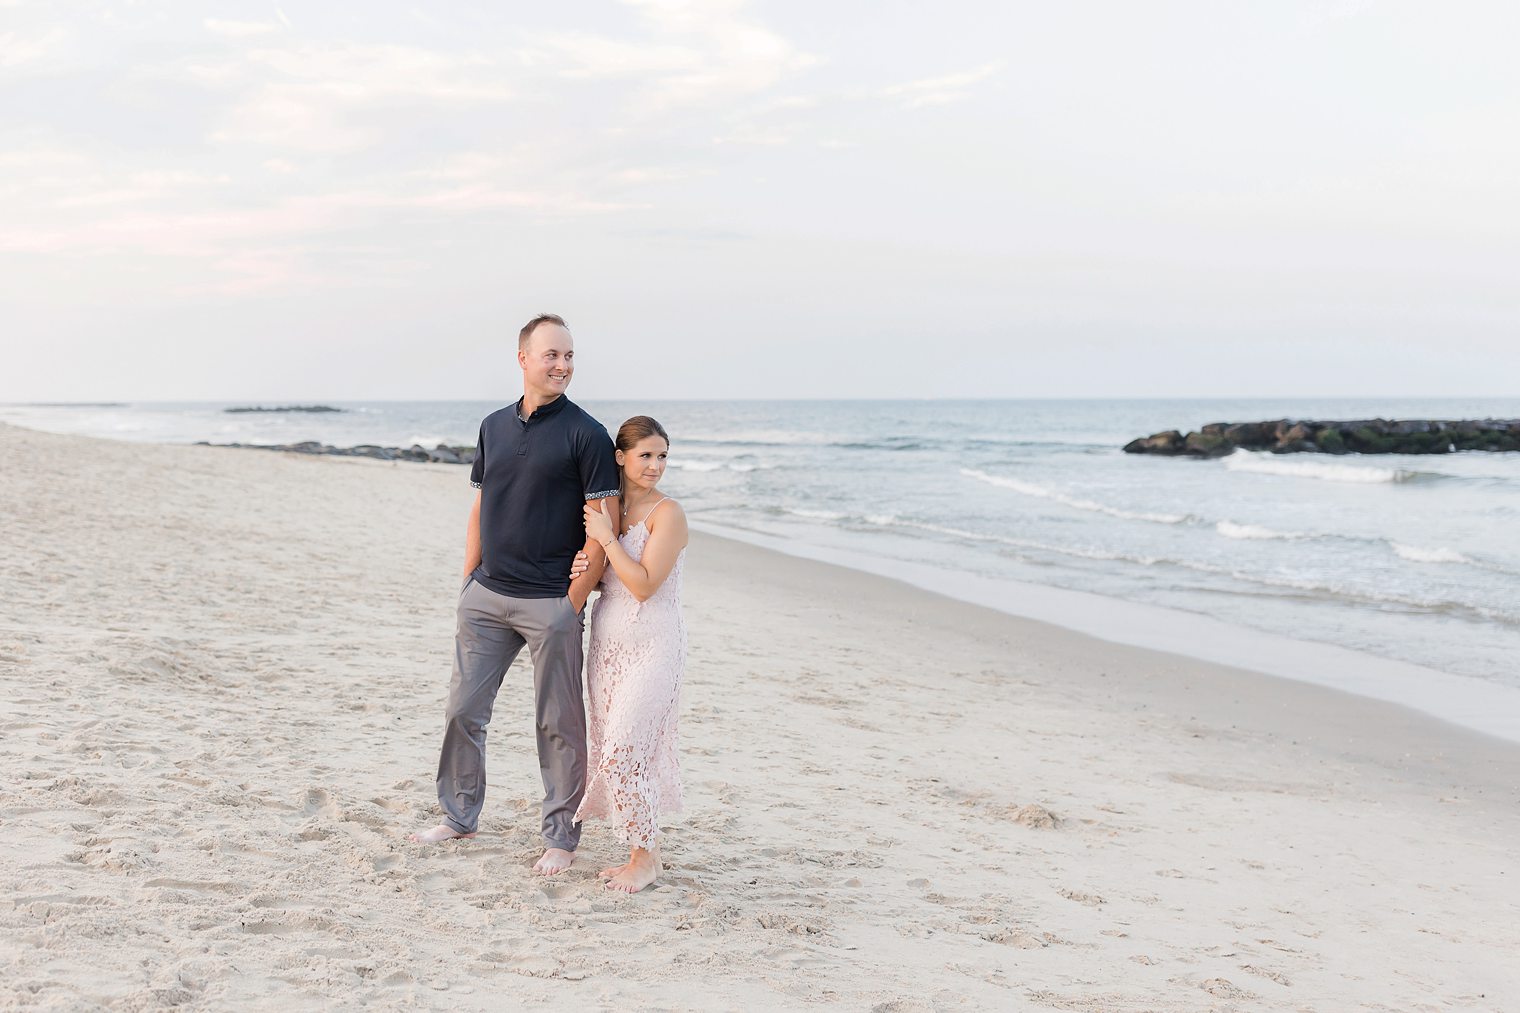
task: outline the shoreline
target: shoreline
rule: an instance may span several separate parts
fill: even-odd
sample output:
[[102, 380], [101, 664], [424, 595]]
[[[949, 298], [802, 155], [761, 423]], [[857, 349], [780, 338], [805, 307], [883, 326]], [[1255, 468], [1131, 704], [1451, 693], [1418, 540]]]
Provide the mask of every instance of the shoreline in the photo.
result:
[[999, 614], [1035, 621], [1113, 644], [1147, 649], [1336, 691], [1361, 699], [1397, 705], [1465, 730], [1520, 746], [1520, 689], [1318, 641], [1293, 638], [1177, 609], [1129, 601], [1097, 593], [1010, 580], [993, 580], [909, 562], [884, 559], [782, 539], [756, 532], [705, 523], [699, 516], [692, 519], [691, 528], [800, 559], [813, 560], [892, 580], [925, 592], [984, 607]]
[[[1131, 601], [1101, 593], [1007, 579], [992, 579], [834, 547], [781, 538], [737, 526], [712, 524], [696, 513], [691, 527], [797, 558], [827, 562], [860, 572], [901, 580], [914, 587], [973, 604], [985, 604], [1002, 614], [1037, 620], [1116, 644], [1160, 650], [1193, 659], [1330, 688], [1366, 699], [1397, 704], [1474, 732], [1520, 744], [1520, 688], [1327, 642], [1284, 635], [1178, 608]], [[395, 450], [365, 445], [332, 453], [315, 442], [287, 445], [195, 443], [147, 443], [142, 445], [169, 447], [194, 446], [228, 450], [260, 450], [333, 459], [370, 458], [381, 461], [459, 464], [420, 447], [395, 458], [361, 451]], [[22, 431], [72, 436], [1, 422]], [[78, 437], [139, 445], [135, 441], [88, 436]]]
[[688, 558], [685, 608], [691, 640], [680, 733], [687, 811], [663, 823], [667, 876], [646, 894], [608, 896], [594, 871], [618, 850], [608, 827], [588, 824], [580, 864], [550, 883], [529, 874], [539, 844], [529, 668], [521, 658], [508, 674], [491, 728], [490, 790], [479, 839], [432, 848], [408, 844], [404, 834], [435, 819], [433, 785], [468, 487], [457, 468], [95, 440], [0, 427], [0, 571], [12, 593], [0, 625], [0, 760], [17, 778], [0, 803], [0, 845], [19, 859], [0, 878], [0, 952], [11, 971], [0, 995], [21, 1006], [364, 1005], [387, 1009], [495, 1009], [503, 1001], [676, 1008], [1049, 1008], [1083, 1010], [1510, 1008], [1520, 991], [1520, 885], [1512, 855], [1520, 827], [1520, 748], [1390, 703], [1094, 637], [856, 571], [697, 531]]

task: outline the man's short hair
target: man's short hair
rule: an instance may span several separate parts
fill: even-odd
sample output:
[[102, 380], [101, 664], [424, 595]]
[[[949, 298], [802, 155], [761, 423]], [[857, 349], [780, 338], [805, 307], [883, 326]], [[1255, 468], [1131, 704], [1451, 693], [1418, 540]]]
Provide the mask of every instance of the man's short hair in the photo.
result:
[[544, 323], [551, 323], [568, 329], [564, 319], [559, 315], [547, 313], [541, 313], [530, 320], [521, 328], [519, 335], [519, 350], [524, 349], [537, 326]]

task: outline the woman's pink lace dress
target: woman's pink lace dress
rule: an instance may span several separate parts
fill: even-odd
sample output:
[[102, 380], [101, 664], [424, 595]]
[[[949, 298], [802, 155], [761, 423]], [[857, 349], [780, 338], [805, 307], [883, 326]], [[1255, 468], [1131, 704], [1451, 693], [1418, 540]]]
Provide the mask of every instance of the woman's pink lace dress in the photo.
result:
[[[601, 595], [592, 608], [587, 663], [589, 769], [586, 792], [574, 819], [605, 818], [613, 822], [620, 839], [627, 845], [648, 849], [654, 846], [660, 817], [681, 809], [682, 800], [677, 751], [677, 726], [679, 695], [687, 643], [680, 602], [684, 547], [664, 583], [641, 604], [608, 565], [601, 582]], [[618, 540], [633, 560], [640, 560], [650, 533], [641, 521]]]

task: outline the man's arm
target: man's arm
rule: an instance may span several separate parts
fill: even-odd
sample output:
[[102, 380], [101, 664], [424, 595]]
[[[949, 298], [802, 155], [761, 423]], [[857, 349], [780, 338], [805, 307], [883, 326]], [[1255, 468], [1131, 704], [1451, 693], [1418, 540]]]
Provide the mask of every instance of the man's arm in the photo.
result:
[[461, 580], [465, 581], [482, 562], [482, 551], [480, 529], [481, 492], [477, 490], [472, 505], [467, 526], [464, 570]]
[[[588, 556], [588, 569], [570, 582], [569, 596], [577, 612], [583, 611], [590, 594], [600, 581], [606, 562], [606, 555], [600, 543], [588, 536], [582, 551]], [[607, 512], [611, 519], [615, 531], [620, 529], [620, 499], [616, 496], [609, 496], [603, 500], [607, 505]]]

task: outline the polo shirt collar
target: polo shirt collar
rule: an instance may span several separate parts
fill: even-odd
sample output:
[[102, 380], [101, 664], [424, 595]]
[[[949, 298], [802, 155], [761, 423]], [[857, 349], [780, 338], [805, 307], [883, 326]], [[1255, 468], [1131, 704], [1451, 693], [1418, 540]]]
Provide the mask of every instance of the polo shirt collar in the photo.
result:
[[[530, 418], [540, 418], [549, 416], [561, 410], [568, 400], [565, 394], [561, 394], [553, 400], [540, 406]], [[523, 413], [523, 403], [526, 395], [518, 399], [514, 406], [515, 413], [520, 420], [524, 418]]]

